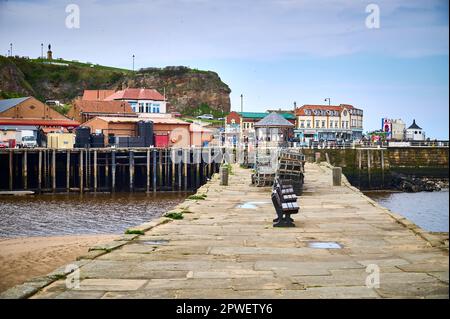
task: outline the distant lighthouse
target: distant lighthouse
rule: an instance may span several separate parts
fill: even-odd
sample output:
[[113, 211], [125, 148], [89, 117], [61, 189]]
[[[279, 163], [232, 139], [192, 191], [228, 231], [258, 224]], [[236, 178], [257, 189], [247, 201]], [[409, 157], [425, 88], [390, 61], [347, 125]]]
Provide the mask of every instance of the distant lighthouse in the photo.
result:
[[48, 47], [47, 56], [47, 60], [52, 60], [52, 55], [51, 46], [49, 43]]

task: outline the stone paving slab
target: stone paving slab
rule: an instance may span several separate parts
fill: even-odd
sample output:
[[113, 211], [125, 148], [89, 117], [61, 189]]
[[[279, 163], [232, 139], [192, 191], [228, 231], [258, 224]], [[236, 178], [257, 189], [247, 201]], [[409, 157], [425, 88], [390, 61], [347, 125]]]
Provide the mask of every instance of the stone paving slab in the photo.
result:
[[[294, 216], [296, 228], [272, 228], [272, 219], [276, 216], [270, 200], [270, 187], [257, 188], [250, 186], [250, 171], [235, 166], [229, 178], [229, 186], [220, 186], [217, 174], [197, 192], [208, 195], [205, 200], [186, 200], [174, 209], [187, 212], [182, 220], [159, 219], [131, 228], [145, 233], [120, 236], [115, 242], [99, 247], [101, 254], [96, 255], [95, 251], [80, 257], [80, 289], [66, 289], [64, 278], [28, 283], [1, 296], [12, 298], [28, 297], [37, 298], [293, 298], [448, 298], [448, 235], [430, 235], [400, 216], [375, 203], [349, 184], [345, 178], [341, 187], [331, 186], [331, 170], [327, 165], [307, 164], [304, 193], [299, 199], [300, 213]], [[366, 287], [367, 267], [376, 265], [380, 272], [380, 286]], [[313, 242], [337, 242], [342, 249], [316, 249], [309, 246]], [[255, 209], [239, 208], [246, 202], [254, 202]]]

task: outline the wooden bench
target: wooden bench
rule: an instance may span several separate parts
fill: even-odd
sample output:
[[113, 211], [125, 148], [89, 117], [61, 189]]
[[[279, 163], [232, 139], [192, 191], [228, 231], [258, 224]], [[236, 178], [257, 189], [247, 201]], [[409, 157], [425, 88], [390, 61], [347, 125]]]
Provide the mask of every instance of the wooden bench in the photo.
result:
[[279, 192], [281, 189], [277, 188], [272, 191], [271, 199], [277, 214], [277, 218], [273, 220], [273, 227], [296, 227], [291, 217], [292, 214], [297, 214], [299, 210], [299, 207], [296, 201], [294, 202], [283, 201], [283, 197], [280, 197]]

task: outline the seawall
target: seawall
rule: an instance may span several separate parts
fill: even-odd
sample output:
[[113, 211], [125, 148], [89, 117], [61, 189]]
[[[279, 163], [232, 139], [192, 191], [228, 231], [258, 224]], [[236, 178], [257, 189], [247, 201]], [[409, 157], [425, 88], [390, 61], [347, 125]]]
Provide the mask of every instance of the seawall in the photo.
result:
[[449, 151], [448, 147], [390, 147], [388, 148], [332, 149], [304, 149], [303, 151], [309, 161], [323, 161], [327, 161], [334, 166], [342, 167], [344, 173], [351, 183], [361, 189], [369, 189], [390, 188], [392, 183], [393, 174], [400, 173], [409, 176], [439, 178], [448, 178], [448, 169]]

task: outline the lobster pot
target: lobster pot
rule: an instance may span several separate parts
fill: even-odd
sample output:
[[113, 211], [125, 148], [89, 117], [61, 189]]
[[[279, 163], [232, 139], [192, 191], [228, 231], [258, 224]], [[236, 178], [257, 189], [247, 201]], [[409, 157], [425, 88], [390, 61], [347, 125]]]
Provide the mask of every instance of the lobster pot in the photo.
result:
[[90, 128], [88, 127], [80, 127], [76, 129], [75, 140], [75, 147], [78, 148], [85, 148], [90, 146]]
[[137, 129], [138, 135], [142, 140], [143, 145], [144, 147], [148, 147], [154, 145], [153, 136], [153, 122], [149, 121], [141, 121], [137, 123]]
[[105, 138], [104, 134], [92, 134], [91, 137], [91, 147], [96, 148], [100, 148], [105, 147]]

